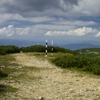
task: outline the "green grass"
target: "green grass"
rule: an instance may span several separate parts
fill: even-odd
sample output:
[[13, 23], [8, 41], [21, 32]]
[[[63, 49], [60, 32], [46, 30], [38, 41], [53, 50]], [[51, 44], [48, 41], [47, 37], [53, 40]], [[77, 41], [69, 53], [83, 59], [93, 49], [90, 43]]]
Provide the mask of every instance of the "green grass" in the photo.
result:
[[73, 55], [69, 56], [64, 56], [58, 57], [51, 61], [53, 62], [53, 63], [62, 68], [68, 68], [66, 69], [70, 68], [71, 70], [71, 68], [80, 69], [83, 71], [92, 73], [96, 75], [100, 75], [100, 58], [96, 57], [91, 58], [86, 56], [76, 55]]
[[9, 74], [5, 72], [0, 70], [0, 79], [3, 78], [7, 77], [8, 75]]
[[16, 92], [17, 90], [17, 89], [12, 87], [8, 85], [6, 85], [0, 84], [0, 95], [1, 95], [8, 92]]
[[[12, 64], [11, 62], [15, 60], [13, 57], [14, 56], [8, 55], [0, 55], [0, 81], [7, 80], [10, 78], [8, 76], [14, 72], [16, 71], [15, 66], [19, 65], [17, 64]], [[0, 95], [4, 94], [8, 92], [16, 92], [17, 90], [17, 89], [12, 87], [8, 85], [0, 84]]]
[[0, 54], [0, 78], [4, 78], [8, 76], [8, 71], [9, 73], [8, 68], [9, 64], [10, 66], [10, 61], [14, 60], [13, 59], [10, 55], [3, 55], [1, 56]]
[[10, 62], [15, 60], [14, 59], [11, 55], [0, 55], [0, 66], [6, 66], [10, 65]]

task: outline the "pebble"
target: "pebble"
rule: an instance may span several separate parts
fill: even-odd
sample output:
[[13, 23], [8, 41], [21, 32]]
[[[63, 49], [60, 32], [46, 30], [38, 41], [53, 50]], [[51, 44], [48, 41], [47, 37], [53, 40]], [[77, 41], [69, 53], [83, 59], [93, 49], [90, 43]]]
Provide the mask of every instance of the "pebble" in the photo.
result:
[[36, 97], [36, 99], [34, 100], [44, 100], [44, 98], [42, 97]]

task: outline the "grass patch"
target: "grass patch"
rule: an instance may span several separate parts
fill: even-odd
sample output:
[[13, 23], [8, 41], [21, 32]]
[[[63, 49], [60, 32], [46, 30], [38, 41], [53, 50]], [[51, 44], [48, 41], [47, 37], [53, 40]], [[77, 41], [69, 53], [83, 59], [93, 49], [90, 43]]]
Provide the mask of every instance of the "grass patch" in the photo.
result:
[[8, 92], [16, 92], [17, 90], [17, 89], [12, 87], [8, 85], [6, 85], [0, 84], [0, 95]]
[[12, 56], [10, 55], [0, 55], [0, 80], [2, 78], [6, 78], [10, 72], [10, 69], [7, 67], [10, 65], [10, 61], [14, 60]]
[[[25, 81], [23, 82], [28, 81], [40, 79], [42, 78], [39, 76], [35, 76], [35, 72], [40, 71], [40, 68], [37, 68], [32, 66], [28, 67], [30, 66], [24, 66], [24, 67], [17, 69], [17, 71], [12, 74], [11, 77], [12, 77], [11, 80], [20, 81]], [[32, 73], [32, 74], [31, 75], [31, 73]]]
[[[17, 66], [17, 64], [13, 64], [13, 63], [11, 62], [15, 60], [13, 56], [9, 54], [10, 55], [0, 55], [0, 81], [5, 80], [9, 80], [9, 77], [8, 76], [14, 72], [16, 71], [15, 65]], [[17, 90], [17, 89], [12, 87], [8, 85], [0, 84], [0, 95], [10, 92], [16, 92]]]
[[0, 78], [4, 78], [8, 76], [8, 73], [5, 72], [0, 70]]
[[5, 66], [5, 67], [11, 64], [10, 62], [16, 60], [10, 55], [0, 55], [0, 68], [1, 66]]

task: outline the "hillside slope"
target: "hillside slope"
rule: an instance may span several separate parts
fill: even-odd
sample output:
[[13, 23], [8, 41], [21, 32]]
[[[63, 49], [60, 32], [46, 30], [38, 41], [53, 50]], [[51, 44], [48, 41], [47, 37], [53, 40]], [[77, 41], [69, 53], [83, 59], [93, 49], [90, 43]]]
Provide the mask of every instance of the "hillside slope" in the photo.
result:
[[[19, 54], [13, 54], [16, 60], [16, 62], [12, 62], [12, 63], [16, 63], [20, 65], [16, 68], [20, 70], [16, 73], [16, 76], [15, 78], [13, 78], [13, 82], [8, 82], [4, 81], [4, 83], [6, 83], [14, 87], [18, 88], [18, 89], [17, 93], [12, 93], [6, 94], [3, 98], [2, 96], [2, 100], [39, 100], [35, 98], [42, 97], [45, 99], [43, 100], [100, 100], [100, 78], [83, 75], [79, 73], [61, 69], [55, 66], [48, 62], [48, 60], [44, 59], [40, 59], [32, 55], [21, 53]], [[13, 77], [15, 76], [15, 73], [14, 75], [10, 75]], [[17, 81], [16, 79], [17, 78]]]

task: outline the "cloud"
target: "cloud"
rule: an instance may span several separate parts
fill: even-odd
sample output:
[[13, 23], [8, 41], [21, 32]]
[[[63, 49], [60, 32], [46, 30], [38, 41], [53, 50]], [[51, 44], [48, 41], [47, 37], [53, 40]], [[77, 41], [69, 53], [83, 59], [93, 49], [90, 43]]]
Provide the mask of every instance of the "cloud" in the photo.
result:
[[78, 28], [74, 30], [68, 32], [69, 35], [82, 36], [89, 34], [95, 33], [96, 31], [96, 30], [89, 27], [81, 27], [83, 28]]
[[22, 36], [28, 35], [32, 33], [32, 28], [31, 27], [21, 28], [16, 28], [12, 25], [8, 25], [10, 26], [2, 28], [0, 30], [0, 35], [3, 36], [8, 36], [6, 37], [10, 36], [9, 37], [16, 35], [15, 36], [17, 35]]
[[46, 16], [41, 16], [43, 17], [40, 16], [36, 17], [26, 18], [18, 14], [0, 14], [0, 22], [2, 23], [7, 21], [10, 20], [24, 21], [36, 22], [40, 22], [51, 21], [55, 20], [55, 18], [53, 18]]
[[76, 5], [78, 2], [78, 0], [1, 0], [0, 3], [1, 1], [0, 5], [2, 8], [0, 11], [3, 12], [19, 13], [31, 12], [35, 11], [39, 12], [44, 11], [50, 9], [58, 9], [62, 10], [63, 8], [63, 4], [67, 5], [71, 4], [69, 5]]
[[93, 0], [95, 1], [87, 0], [0, 0], [0, 13], [1, 13], [18, 14], [24, 17], [42, 16], [55, 16], [53, 15], [60, 16], [84, 16], [82, 15], [91, 16], [100, 16], [100, 0]]
[[100, 37], [100, 32], [99, 32], [94, 36], [99, 37]]
[[15, 34], [16, 32], [16, 31], [13, 25], [9, 25], [8, 27], [3, 27], [5, 28], [0, 29], [0, 35], [3, 36], [11, 36]]
[[84, 26], [96, 25], [97, 24], [93, 21], [87, 21], [75, 20], [67, 20], [61, 19], [61, 20], [53, 22], [51, 23], [58, 25], [63, 25], [70, 26], [74, 26], [78, 27], [79, 25], [79, 27]]
[[88, 0], [81, 0], [77, 3], [79, 4], [73, 7], [73, 12], [72, 10], [73, 13], [78, 15], [79, 16], [84, 16], [82, 15], [87, 16], [100, 16], [100, 0], [92, 0], [94, 1]]
[[78, 36], [84, 36], [88, 34], [92, 34], [98, 31], [95, 29], [93, 29], [89, 27], [81, 27], [83, 28], [78, 28], [73, 30], [65, 31], [47, 31], [49, 32], [45, 33], [45, 36], [58, 36], [61, 35], [59, 36], [65, 35]]
[[[20, 37], [28, 37], [41, 36], [39, 37], [43, 36], [41, 37], [50, 36], [55, 36], [53, 37], [60, 36], [66, 36], [64, 37], [68, 36], [72, 36], [79, 37], [90, 35], [88, 36], [99, 37], [100, 35], [100, 31], [96, 29], [89, 27], [73, 28], [72, 30], [72, 28], [68, 30], [68, 28], [66, 31], [66, 27], [61, 26], [57, 27], [59, 26], [52, 26], [52, 25], [48, 27], [47, 25], [37, 25], [33, 26], [35, 25], [29, 27], [17, 28], [12, 25], [10, 25], [6, 27], [0, 29], [0, 37], [14, 37], [12, 36], [17, 37], [15, 36]], [[62, 31], [60, 30], [63, 29]]]

